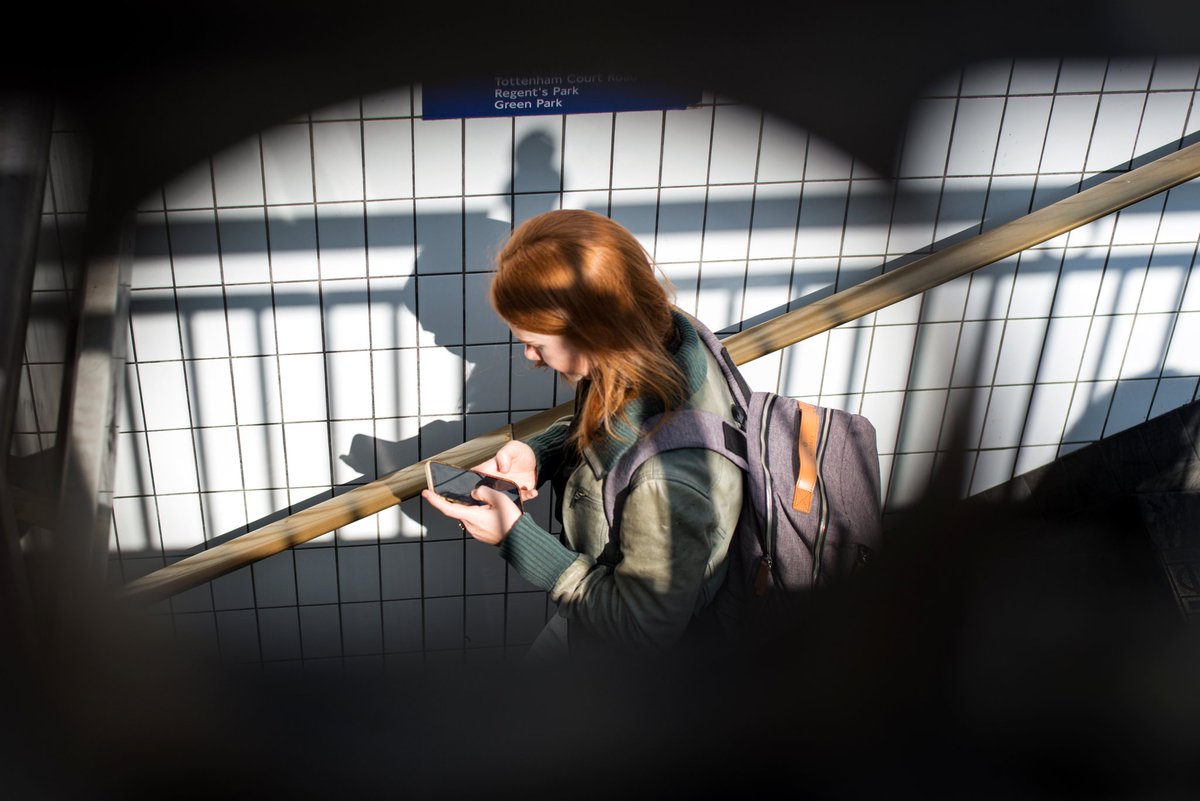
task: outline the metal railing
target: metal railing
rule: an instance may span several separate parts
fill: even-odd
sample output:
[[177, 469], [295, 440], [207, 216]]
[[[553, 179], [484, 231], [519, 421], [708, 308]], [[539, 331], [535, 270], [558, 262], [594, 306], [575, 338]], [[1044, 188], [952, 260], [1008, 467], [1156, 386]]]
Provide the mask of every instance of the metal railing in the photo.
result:
[[[1038, 244], [1200, 176], [1200, 142], [1184, 148], [1031, 213], [830, 296], [740, 332], [722, 340], [734, 361], [740, 365], [901, 301]], [[120, 590], [123, 597], [148, 604], [192, 587], [386, 509], [419, 494], [425, 483], [423, 464], [427, 459], [132, 581]], [[509, 439], [529, 437], [571, 411], [570, 402], [490, 432], [429, 458], [466, 467], [488, 459]]]

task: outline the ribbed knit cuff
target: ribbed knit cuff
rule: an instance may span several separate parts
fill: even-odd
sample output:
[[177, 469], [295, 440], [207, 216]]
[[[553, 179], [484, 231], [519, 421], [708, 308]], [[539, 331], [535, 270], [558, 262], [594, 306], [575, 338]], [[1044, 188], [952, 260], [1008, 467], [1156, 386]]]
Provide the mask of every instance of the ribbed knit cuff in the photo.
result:
[[525, 514], [519, 519], [499, 546], [500, 555], [515, 568], [522, 577], [546, 591], [550, 591], [561, 574], [574, 562], [578, 555], [560, 543], [558, 539], [537, 525], [529, 515]]
[[537, 460], [539, 485], [550, 478], [550, 474], [558, 462], [559, 458], [549, 458], [560, 456], [562, 449], [570, 431], [569, 424], [556, 423], [541, 433], [524, 441], [528, 444], [533, 451]]

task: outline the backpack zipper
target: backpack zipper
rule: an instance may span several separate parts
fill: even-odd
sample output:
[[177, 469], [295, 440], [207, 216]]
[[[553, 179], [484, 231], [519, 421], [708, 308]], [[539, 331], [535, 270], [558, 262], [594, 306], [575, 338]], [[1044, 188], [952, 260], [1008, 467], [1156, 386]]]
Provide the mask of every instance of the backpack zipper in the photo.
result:
[[[826, 487], [822, 475], [823, 460], [830, 437], [826, 436], [823, 440], [819, 439], [820, 444], [818, 448], [817, 459], [817, 487], [819, 491], [820, 514], [817, 535], [814, 546], [813, 570], [811, 579], [812, 585], [816, 586], [820, 578], [820, 572], [829, 519]], [[829, 410], [822, 412], [819, 431], [824, 431], [828, 422]]]
[[769, 470], [767, 448], [767, 426], [775, 400], [775, 396], [767, 396], [762, 414], [759, 435], [759, 449], [765, 491], [766, 511], [763, 550], [755, 580], [755, 594], [761, 596], [766, 593], [773, 569], [776, 543], [775, 518], [773, 495], [773, 487]]
[[760, 559], [754, 582], [755, 595], [762, 597], [766, 593], [773, 566], [773, 561], [770, 555], [764, 554]]

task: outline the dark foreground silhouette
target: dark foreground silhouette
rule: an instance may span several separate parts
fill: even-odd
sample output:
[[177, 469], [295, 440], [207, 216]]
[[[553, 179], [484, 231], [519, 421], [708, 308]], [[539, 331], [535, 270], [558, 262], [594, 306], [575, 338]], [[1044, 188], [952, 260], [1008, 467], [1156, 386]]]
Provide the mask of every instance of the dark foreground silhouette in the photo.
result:
[[1200, 752], [1200, 642], [1180, 621], [1158, 574], [1134, 504], [1120, 501], [1088, 514], [1047, 522], [1032, 503], [949, 503], [931, 492], [927, 505], [892, 523], [884, 555], [857, 581], [794, 598], [769, 620], [770, 636], [734, 651], [698, 651], [547, 667], [479, 658], [354, 675], [232, 672], [187, 660], [137, 631], [139, 618], [93, 606], [91, 618], [62, 623], [63, 643], [33, 665], [8, 659], [3, 770], [10, 798], [204, 798], [282, 794], [295, 799], [324, 798], [619, 797], [736, 798], [770, 789], [795, 797], [864, 798], [914, 793], [953, 798], [1183, 798], [1199, 785], [1194, 755]]

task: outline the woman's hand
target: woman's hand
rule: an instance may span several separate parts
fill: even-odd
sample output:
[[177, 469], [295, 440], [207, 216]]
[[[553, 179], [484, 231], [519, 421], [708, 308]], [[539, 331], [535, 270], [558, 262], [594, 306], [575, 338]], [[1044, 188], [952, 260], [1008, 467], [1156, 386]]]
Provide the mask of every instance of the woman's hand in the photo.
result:
[[537, 497], [537, 459], [531, 447], [521, 440], [514, 440], [505, 444], [494, 457], [472, 468], [476, 471], [506, 479], [518, 485], [522, 502]]
[[483, 502], [483, 506], [466, 505], [449, 501], [428, 489], [422, 490], [422, 497], [432, 506], [446, 516], [458, 521], [473, 538], [489, 544], [497, 545], [504, 540], [513, 526], [522, 517], [522, 512], [508, 495], [485, 486], [477, 486], [472, 493], [472, 497]]

